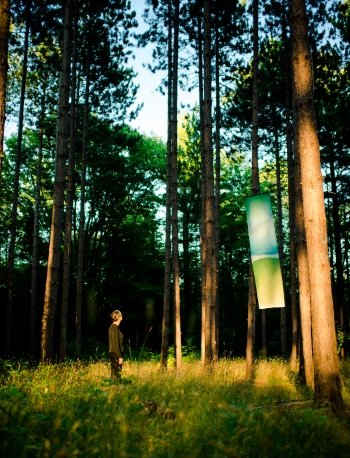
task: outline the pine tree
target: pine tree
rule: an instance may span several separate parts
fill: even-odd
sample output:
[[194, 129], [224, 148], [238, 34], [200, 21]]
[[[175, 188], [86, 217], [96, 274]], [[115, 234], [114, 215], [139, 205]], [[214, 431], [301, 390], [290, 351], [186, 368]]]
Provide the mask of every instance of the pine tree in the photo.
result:
[[[252, 108], [252, 134], [251, 138], [252, 144], [252, 176], [251, 185], [253, 194], [259, 193], [260, 189], [259, 178], [258, 155], [258, 69], [259, 59], [258, 28], [258, 14], [259, 4], [258, 0], [254, 0], [253, 5], [253, 85]], [[254, 372], [255, 329], [255, 323], [257, 300], [254, 280], [253, 275], [252, 266], [250, 263], [249, 274], [248, 312], [248, 317], [247, 322], [248, 326], [247, 333], [246, 356], [246, 380], [252, 380]], [[266, 314], [262, 313], [262, 321], [266, 320]]]
[[204, 78], [203, 91], [203, 153], [202, 158], [204, 175], [202, 176], [204, 196], [202, 195], [204, 206], [204, 212], [202, 216], [203, 233], [204, 235], [201, 246], [201, 255], [203, 262], [203, 275], [202, 279], [205, 283], [205, 289], [202, 288], [202, 303], [205, 310], [205, 354], [204, 365], [208, 367], [215, 361], [216, 353], [216, 336], [217, 280], [217, 257], [215, 241], [215, 207], [214, 184], [213, 159], [212, 130], [212, 118], [211, 111], [212, 107], [211, 86], [211, 9], [209, 0], [204, 0], [203, 14], [204, 18], [204, 45], [203, 49], [204, 55], [203, 63], [204, 61], [203, 74]]
[[67, 151], [69, 104], [68, 104], [70, 87], [71, 41], [72, 13], [71, 2], [67, 0], [64, 3], [64, 32], [62, 48], [62, 60], [60, 78], [60, 87], [57, 126], [56, 161], [55, 168], [55, 177], [53, 203], [48, 260], [41, 334], [41, 357], [42, 361], [50, 361], [53, 357], [53, 348], [54, 328], [57, 300], [60, 260], [60, 248], [62, 237], [62, 230], [66, 169]]
[[300, 159], [300, 164], [303, 204], [310, 291], [313, 351], [313, 357], [315, 373], [315, 399], [331, 402], [334, 407], [343, 407], [343, 402], [341, 392], [335, 330], [329, 259], [328, 256], [326, 220], [320, 158], [320, 150], [317, 132], [313, 100], [313, 88], [312, 63], [307, 32], [307, 20], [305, 0], [290, 0], [290, 14], [292, 37], [293, 99], [295, 130], [295, 143]]

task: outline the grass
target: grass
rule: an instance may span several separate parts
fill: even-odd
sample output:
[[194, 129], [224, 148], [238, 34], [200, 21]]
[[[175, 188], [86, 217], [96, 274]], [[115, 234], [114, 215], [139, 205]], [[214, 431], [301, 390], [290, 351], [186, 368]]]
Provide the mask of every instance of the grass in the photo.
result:
[[[109, 378], [109, 365], [107, 361], [85, 363], [77, 362], [28, 368], [24, 366], [8, 367], [0, 386], [0, 457], [10, 457], [99, 457], [103, 458], [126, 457], [205, 457], [294, 457], [350, 457], [350, 420], [347, 415], [335, 416], [327, 406], [314, 405], [310, 392], [295, 384], [286, 363], [279, 359], [259, 360], [254, 383], [244, 382], [245, 366], [244, 359], [219, 361], [210, 375], [204, 372], [199, 362], [187, 362], [179, 374], [172, 366], [165, 372], [160, 372], [158, 364], [153, 362], [125, 362], [123, 369], [124, 384], [115, 385]], [[342, 365], [342, 382], [344, 399], [349, 407], [350, 377], [350, 363], [345, 361]]]

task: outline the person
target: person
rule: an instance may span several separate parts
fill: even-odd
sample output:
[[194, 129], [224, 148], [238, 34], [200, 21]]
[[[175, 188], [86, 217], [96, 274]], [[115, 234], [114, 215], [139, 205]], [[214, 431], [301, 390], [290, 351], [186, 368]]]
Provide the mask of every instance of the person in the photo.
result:
[[114, 310], [111, 314], [112, 323], [109, 328], [108, 332], [109, 344], [109, 357], [111, 364], [111, 378], [118, 381], [121, 380], [121, 375], [123, 360], [123, 340], [124, 336], [120, 330], [119, 326], [123, 318], [122, 313], [118, 310]]

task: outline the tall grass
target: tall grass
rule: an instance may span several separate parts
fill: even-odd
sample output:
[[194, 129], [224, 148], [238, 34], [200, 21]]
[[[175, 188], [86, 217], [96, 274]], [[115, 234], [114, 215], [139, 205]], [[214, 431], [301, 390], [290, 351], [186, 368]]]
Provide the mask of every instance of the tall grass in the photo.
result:
[[[0, 395], [0, 457], [7, 457], [153, 457], [284, 457], [350, 457], [350, 422], [347, 416], [335, 417], [327, 406], [317, 406], [312, 401], [311, 394], [294, 383], [287, 364], [281, 360], [260, 360], [257, 365], [254, 383], [244, 382], [245, 360], [222, 360], [214, 366], [210, 374], [204, 372], [199, 362], [186, 362], [178, 374], [173, 366], [164, 372], [159, 370], [159, 365], [153, 362], [125, 362], [123, 369], [124, 384], [114, 385], [109, 378], [109, 363], [105, 361], [87, 363], [77, 362], [28, 368], [20, 366], [11, 369], [1, 378]], [[348, 403], [350, 388], [349, 384], [350, 364], [345, 362], [342, 367], [343, 395]]]

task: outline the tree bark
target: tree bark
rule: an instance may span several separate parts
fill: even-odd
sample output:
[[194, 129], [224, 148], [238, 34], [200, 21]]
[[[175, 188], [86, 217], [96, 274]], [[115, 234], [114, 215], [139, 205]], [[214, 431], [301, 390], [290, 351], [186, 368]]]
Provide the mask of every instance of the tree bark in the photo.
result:
[[[253, 85], [252, 108], [252, 133], [251, 137], [252, 141], [252, 178], [251, 185], [253, 194], [260, 193], [258, 158], [258, 77], [259, 54], [258, 31], [258, 12], [259, 4], [258, 0], [254, 0], [253, 5]], [[252, 380], [254, 375], [254, 362], [255, 340], [256, 309], [257, 303], [256, 292], [252, 267], [250, 262], [249, 275], [248, 307], [247, 330], [246, 357], [246, 380]], [[264, 339], [264, 330], [263, 332], [263, 341]]]
[[171, 184], [171, 166], [172, 132], [172, 124], [171, 120], [172, 112], [172, 63], [173, 59], [172, 54], [173, 50], [172, 41], [172, 28], [171, 13], [172, 11], [171, 0], [168, 0], [168, 92], [167, 99], [168, 103], [167, 110], [168, 123], [167, 130], [167, 147], [166, 170], [166, 217], [165, 240], [165, 255], [164, 278], [163, 307], [162, 334], [161, 351], [160, 366], [165, 369], [167, 365], [169, 341], [169, 321], [170, 311], [171, 289], [171, 205], [172, 201]]
[[71, 4], [69, 0], [65, 0], [65, 4], [64, 33], [59, 95], [57, 127], [56, 158], [52, 218], [51, 224], [48, 263], [45, 290], [41, 336], [41, 358], [43, 362], [51, 361], [53, 357], [53, 343], [57, 296], [59, 278], [60, 250], [62, 231], [65, 181], [66, 173], [68, 117], [69, 109], [68, 103], [69, 95], [70, 59], [71, 39]]
[[[204, 136], [204, 113], [203, 68], [203, 54], [202, 9], [199, 7], [198, 16], [198, 56], [199, 92], [200, 138], [201, 173], [201, 212], [200, 235], [200, 243], [201, 253], [205, 244], [205, 239], [204, 224], [206, 207], [205, 206], [205, 191], [206, 193], [204, 178], [206, 174], [203, 148], [204, 142], [203, 140]], [[203, 364], [205, 364], [206, 356], [206, 345], [205, 341], [206, 337], [206, 330], [205, 326], [206, 322], [206, 305], [202, 299], [201, 308], [201, 360]], [[201, 296], [203, 299], [206, 290], [205, 281], [205, 268], [204, 257], [201, 255]]]
[[42, 162], [43, 150], [44, 126], [46, 99], [46, 88], [44, 87], [43, 95], [41, 105], [41, 110], [39, 124], [39, 142], [38, 149], [37, 170], [36, 181], [35, 204], [34, 210], [33, 233], [32, 269], [31, 274], [31, 293], [30, 316], [29, 329], [30, 327], [30, 353], [33, 357], [37, 353], [36, 348], [36, 329], [37, 309], [38, 301], [37, 296], [39, 256], [39, 225], [40, 205], [41, 183]]
[[290, 75], [291, 71], [290, 54], [290, 43], [287, 37], [286, 2], [284, 2], [284, 9], [282, 19], [282, 38], [284, 49], [284, 76], [285, 96], [286, 118], [285, 131], [287, 150], [288, 182], [289, 224], [289, 237], [290, 259], [289, 269], [290, 271], [290, 294], [292, 339], [291, 346], [290, 367], [293, 372], [297, 372], [298, 366], [298, 351], [299, 347], [298, 324], [297, 284], [296, 246], [295, 236], [295, 173], [293, 147], [292, 134], [292, 125], [291, 121], [292, 117], [291, 100], [291, 84]]
[[[283, 228], [282, 205], [281, 173], [280, 160], [279, 139], [279, 133], [276, 125], [274, 135], [276, 166], [276, 179], [277, 201], [277, 232], [278, 250], [281, 268], [283, 283], [285, 287], [284, 257], [284, 249], [283, 251], [284, 243]], [[286, 307], [282, 307], [280, 310], [280, 332], [281, 352], [282, 356], [287, 354], [287, 318]], [[275, 113], [275, 119], [277, 119], [277, 113]], [[284, 286], [284, 288], [284, 292], [286, 290]], [[287, 302], [285, 299], [285, 303]]]
[[173, 272], [173, 284], [174, 292], [173, 296], [174, 310], [174, 319], [175, 337], [174, 341], [176, 365], [177, 370], [180, 370], [182, 365], [181, 334], [180, 286], [179, 257], [178, 222], [178, 206], [177, 173], [177, 149], [178, 145], [177, 136], [177, 105], [178, 93], [177, 89], [178, 85], [178, 58], [179, 36], [179, 0], [174, 0], [174, 14], [173, 23], [174, 37], [172, 71], [172, 105], [171, 109], [172, 113], [171, 118], [172, 125], [171, 134], [172, 138], [171, 147], [171, 178], [172, 212], [172, 250]]
[[84, 104], [83, 125], [83, 136], [81, 162], [81, 188], [80, 203], [79, 224], [78, 239], [79, 237], [78, 248], [77, 277], [76, 308], [76, 336], [75, 340], [76, 346], [75, 350], [78, 357], [81, 357], [82, 345], [82, 311], [83, 295], [84, 259], [85, 233], [85, 211], [86, 189], [86, 175], [87, 143], [89, 110], [90, 90], [90, 62], [87, 58], [86, 69], [85, 94]]
[[295, 203], [295, 239], [298, 274], [299, 296], [301, 339], [301, 349], [299, 373], [301, 379], [305, 379], [306, 385], [314, 390], [314, 368], [312, 346], [311, 300], [310, 296], [309, 277], [304, 218], [302, 189], [300, 171], [300, 156], [298, 143], [296, 140], [295, 145], [294, 165], [295, 175], [294, 189]]
[[216, 348], [216, 325], [215, 327], [216, 313], [217, 282], [216, 269], [217, 265], [215, 243], [215, 220], [214, 197], [213, 153], [212, 136], [212, 120], [211, 111], [212, 107], [211, 88], [211, 9], [209, 0], [204, 0], [204, 83], [203, 88], [204, 92], [203, 109], [203, 158], [205, 175], [202, 177], [205, 191], [204, 205], [205, 209], [203, 222], [203, 228], [204, 236], [201, 253], [204, 269], [204, 276], [205, 286], [202, 297], [202, 305], [205, 309], [205, 355], [204, 364], [208, 369], [214, 361]]
[[59, 357], [60, 361], [64, 361], [67, 355], [68, 314], [70, 289], [71, 266], [72, 230], [72, 224], [74, 209], [74, 182], [75, 160], [75, 146], [76, 124], [75, 96], [76, 88], [76, 17], [75, 2], [72, 0], [72, 7], [74, 19], [74, 23], [72, 43], [72, 67], [71, 98], [70, 121], [68, 164], [67, 171], [67, 181], [66, 202], [65, 225], [64, 250], [63, 263], [62, 297], [61, 306], [61, 327]]
[[248, 381], [252, 381], [254, 377], [254, 371], [255, 367], [254, 360], [255, 343], [256, 321], [257, 295], [256, 297], [255, 283], [253, 276], [253, 271], [251, 262], [250, 261], [249, 272], [248, 301], [247, 328], [246, 355], [246, 362], [245, 379]]
[[189, 344], [192, 340], [188, 340], [187, 337], [191, 339], [194, 335], [194, 322], [192, 318], [196, 316], [196, 312], [192, 298], [191, 272], [190, 263], [191, 259], [190, 248], [190, 209], [187, 194], [185, 189], [182, 204], [182, 242], [183, 252], [182, 256], [183, 274], [183, 301], [182, 299], [184, 314], [184, 322], [186, 325], [186, 338]]
[[260, 355], [263, 357], [267, 357], [268, 352], [267, 337], [267, 312], [264, 308], [261, 311], [261, 338], [262, 346], [260, 351]]
[[320, 158], [320, 152], [313, 101], [313, 84], [311, 56], [307, 34], [307, 20], [305, 0], [291, 0], [290, 4], [292, 39], [293, 99], [295, 118], [295, 128], [297, 149], [300, 155], [300, 165], [307, 253], [310, 287], [313, 353], [315, 376], [315, 399], [319, 401], [327, 401], [337, 408], [344, 407], [341, 392], [332, 295], [331, 287], [330, 268], [328, 254], [326, 220]]
[[219, 290], [220, 244], [220, 191], [221, 159], [220, 155], [221, 147], [220, 137], [221, 121], [220, 89], [220, 56], [219, 33], [217, 21], [216, 20], [215, 35], [215, 112], [215, 247], [216, 253], [215, 258], [217, 262], [216, 269], [216, 281], [217, 285], [216, 306], [215, 333], [216, 331], [216, 345], [214, 358], [217, 360], [219, 356], [219, 331], [220, 303]]

